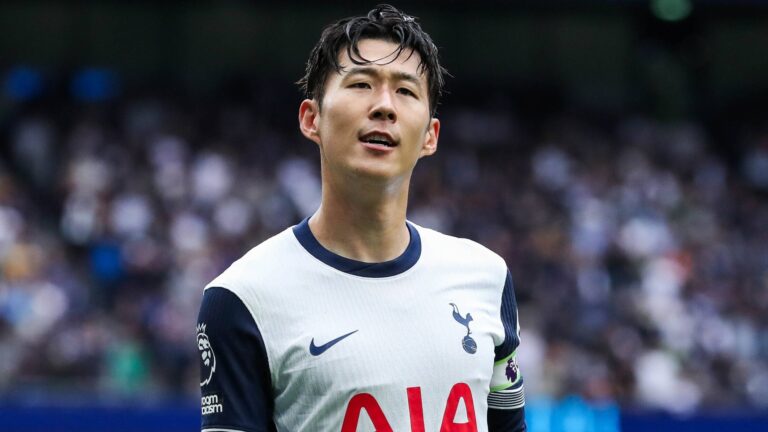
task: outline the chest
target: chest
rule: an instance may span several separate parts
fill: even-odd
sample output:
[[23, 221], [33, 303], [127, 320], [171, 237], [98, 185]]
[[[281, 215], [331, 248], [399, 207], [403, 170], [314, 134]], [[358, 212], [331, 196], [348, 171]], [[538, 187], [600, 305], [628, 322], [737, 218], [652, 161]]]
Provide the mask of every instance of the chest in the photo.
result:
[[313, 401], [324, 412], [307, 413], [307, 417], [330, 418], [329, 413], [343, 413], [349, 410], [349, 403], [362, 394], [369, 395], [372, 401], [391, 417], [404, 418], [419, 405], [426, 422], [439, 422], [446, 409], [446, 402], [458, 384], [480, 406], [485, 404], [493, 367], [494, 349], [503, 337], [495, 288], [465, 282], [455, 278], [432, 278], [433, 284], [402, 280], [392, 282], [324, 284], [321, 290], [304, 283], [285, 286], [282, 307], [271, 309], [267, 325], [261, 326], [268, 353], [277, 405], [295, 405], [297, 401]]

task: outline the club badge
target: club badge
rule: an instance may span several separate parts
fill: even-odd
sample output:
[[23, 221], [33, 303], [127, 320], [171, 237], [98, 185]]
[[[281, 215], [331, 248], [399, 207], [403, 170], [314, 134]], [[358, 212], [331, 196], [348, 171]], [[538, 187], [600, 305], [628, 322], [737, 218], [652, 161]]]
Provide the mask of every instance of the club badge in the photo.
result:
[[477, 345], [475, 340], [470, 336], [471, 332], [469, 324], [473, 319], [470, 313], [467, 313], [465, 317], [460, 314], [457, 304], [451, 303], [450, 304], [453, 308], [453, 317], [457, 322], [461, 324], [467, 328], [467, 334], [462, 340], [462, 346], [465, 351], [470, 354], [476, 353], [477, 349]]

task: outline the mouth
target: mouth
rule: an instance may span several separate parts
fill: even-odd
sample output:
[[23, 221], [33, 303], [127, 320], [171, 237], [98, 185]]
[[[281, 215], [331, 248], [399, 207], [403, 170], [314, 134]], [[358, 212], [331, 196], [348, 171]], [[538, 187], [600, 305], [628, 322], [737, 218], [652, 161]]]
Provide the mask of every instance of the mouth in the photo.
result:
[[373, 131], [362, 135], [359, 138], [360, 141], [366, 144], [370, 147], [379, 148], [393, 148], [398, 146], [398, 141], [394, 139], [391, 135], [385, 132], [377, 131]]

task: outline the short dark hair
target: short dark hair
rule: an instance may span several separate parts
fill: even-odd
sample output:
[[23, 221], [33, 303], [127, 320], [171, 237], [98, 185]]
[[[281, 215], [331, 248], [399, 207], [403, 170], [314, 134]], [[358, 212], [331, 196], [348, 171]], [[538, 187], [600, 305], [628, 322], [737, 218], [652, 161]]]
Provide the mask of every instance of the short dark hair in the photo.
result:
[[377, 39], [389, 41], [398, 44], [394, 59], [407, 49], [420, 55], [419, 73], [426, 73], [429, 93], [430, 112], [434, 117], [438, 103], [443, 91], [445, 70], [439, 63], [438, 49], [428, 34], [422, 30], [415, 17], [410, 16], [390, 5], [383, 4], [375, 7], [366, 16], [348, 17], [328, 26], [324, 29], [318, 42], [312, 50], [306, 66], [305, 74], [297, 83], [309, 99], [315, 98], [321, 106], [327, 79], [331, 71], [339, 72], [343, 69], [339, 63], [338, 56], [342, 49], [346, 50], [352, 62], [359, 65], [368, 64], [375, 60], [366, 59], [359, 53], [358, 42], [363, 39]]

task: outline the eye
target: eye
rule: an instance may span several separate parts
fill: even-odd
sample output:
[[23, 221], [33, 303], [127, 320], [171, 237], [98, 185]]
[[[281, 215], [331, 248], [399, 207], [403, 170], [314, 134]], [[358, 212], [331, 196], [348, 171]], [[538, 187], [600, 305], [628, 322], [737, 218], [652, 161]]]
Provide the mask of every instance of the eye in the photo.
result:
[[418, 98], [416, 94], [412, 91], [410, 89], [402, 87], [404, 88], [398, 88], [398, 93], [405, 95], [410, 96], [417, 98]]
[[349, 85], [350, 88], [359, 88], [363, 89], [370, 88], [370, 86], [368, 83], [364, 82], [357, 82]]

